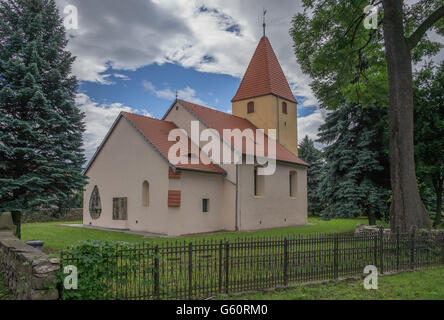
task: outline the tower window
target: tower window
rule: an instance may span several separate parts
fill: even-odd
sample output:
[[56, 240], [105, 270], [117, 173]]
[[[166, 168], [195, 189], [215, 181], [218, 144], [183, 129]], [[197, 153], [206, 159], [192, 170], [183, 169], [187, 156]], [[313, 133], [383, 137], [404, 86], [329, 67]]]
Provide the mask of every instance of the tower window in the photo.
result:
[[251, 102], [248, 102], [247, 107], [247, 111], [248, 115], [250, 113], [254, 113], [254, 102], [250, 101]]
[[295, 171], [290, 171], [289, 178], [289, 185], [290, 197], [296, 197], [297, 191], [297, 172]]
[[208, 212], [209, 210], [209, 199], [202, 199], [202, 212]]
[[282, 112], [283, 114], [287, 114], [287, 103], [286, 102], [282, 102]]

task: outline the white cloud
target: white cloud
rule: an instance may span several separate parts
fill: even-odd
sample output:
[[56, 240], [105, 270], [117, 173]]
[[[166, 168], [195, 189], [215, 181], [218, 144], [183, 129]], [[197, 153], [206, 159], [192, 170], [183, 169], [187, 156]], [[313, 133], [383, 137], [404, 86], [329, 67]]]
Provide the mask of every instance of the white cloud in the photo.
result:
[[[161, 89], [157, 89], [150, 81], [143, 80], [142, 85], [146, 90], [153, 93], [159, 98], [169, 100], [175, 100], [176, 92], [169, 88]], [[182, 89], [177, 90], [177, 94], [178, 98], [194, 103], [198, 104], [205, 105], [205, 102], [200, 99], [196, 97], [196, 91], [188, 86]]]
[[122, 111], [138, 113], [143, 113], [144, 115], [151, 116], [148, 112], [138, 110], [122, 104], [123, 103], [99, 104], [85, 94], [78, 93], [75, 100], [76, 105], [85, 115], [86, 129], [83, 138], [83, 146], [85, 150], [85, 155], [88, 162], [100, 144], [120, 112]]
[[[321, 125], [325, 122], [326, 115], [328, 114], [328, 110], [318, 108], [311, 114], [307, 116], [298, 118], [298, 137], [299, 143], [306, 135], [314, 141], [318, 139], [318, 130]], [[316, 147], [321, 147], [320, 143], [315, 143]]]
[[281, 0], [278, 5], [265, 0], [228, 1], [220, 0], [154, 0], [150, 1], [130, 0], [97, 0], [93, 1], [75, 0], [56, 0], [61, 9], [68, 4], [77, 6], [79, 14], [79, 29], [70, 31], [71, 37], [68, 48], [77, 58], [72, 70], [82, 80], [107, 84], [112, 84], [105, 72], [110, 66], [117, 70], [135, 70], [141, 67], [155, 63], [161, 64], [169, 62], [200, 71], [224, 74], [241, 77], [245, 70], [262, 33], [262, 7], [268, 8], [267, 19], [267, 34], [274, 48], [295, 95], [304, 97], [304, 105], [317, 104], [309, 85], [309, 78], [302, 73], [294, 55], [289, 30], [292, 16], [301, 9], [300, 1], [288, 0]]

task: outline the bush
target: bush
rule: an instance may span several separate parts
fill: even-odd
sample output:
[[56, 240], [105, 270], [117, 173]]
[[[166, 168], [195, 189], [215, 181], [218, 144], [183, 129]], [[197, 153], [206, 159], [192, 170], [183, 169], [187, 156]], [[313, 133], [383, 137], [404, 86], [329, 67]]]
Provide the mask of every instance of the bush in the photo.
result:
[[[124, 242], [98, 241], [81, 241], [74, 245], [69, 247], [63, 251], [61, 260], [62, 266], [59, 276], [59, 281], [61, 289], [61, 299], [98, 300], [119, 299], [123, 297], [123, 292], [118, 288], [125, 288], [127, 295], [132, 287], [136, 287], [141, 284], [145, 286], [149, 286], [153, 284], [152, 278], [153, 270], [152, 263], [154, 255], [147, 245], [143, 245], [146, 250], [141, 250], [140, 244], [132, 244]], [[69, 265], [73, 265], [77, 268], [78, 276], [78, 288], [69, 290], [64, 287], [63, 283], [68, 274], [64, 274], [63, 269]], [[128, 275], [143, 272], [143, 283], [134, 283], [135, 278]]]

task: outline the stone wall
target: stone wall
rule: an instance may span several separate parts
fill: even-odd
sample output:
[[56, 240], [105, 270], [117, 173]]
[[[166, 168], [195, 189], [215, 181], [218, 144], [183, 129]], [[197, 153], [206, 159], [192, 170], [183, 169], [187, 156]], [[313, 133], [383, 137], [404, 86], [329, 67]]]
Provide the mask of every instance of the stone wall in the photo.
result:
[[39, 211], [27, 212], [23, 212], [22, 217], [22, 223], [37, 222], [63, 221], [81, 221], [83, 218], [83, 208], [74, 208], [65, 214], [58, 216], [53, 216], [53, 211], [45, 209]]
[[59, 298], [58, 290], [55, 286], [55, 282], [57, 278], [56, 273], [60, 266], [58, 258], [51, 258], [44, 253], [24, 243], [14, 236], [10, 230], [0, 230], [0, 271], [6, 286], [8, 286], [17, 299], [24, 300], [55, 300]]

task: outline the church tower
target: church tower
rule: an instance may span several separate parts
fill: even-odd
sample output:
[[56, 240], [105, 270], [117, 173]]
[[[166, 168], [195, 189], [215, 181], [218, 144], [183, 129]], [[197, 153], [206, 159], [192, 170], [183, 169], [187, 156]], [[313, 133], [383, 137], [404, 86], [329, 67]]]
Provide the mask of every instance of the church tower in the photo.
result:
[[247, 119], [257, 127], [264, 130], [267, 135], [269, 129], [276, 129], [276, 140], [296, 155], [298, 154], [297, 145], [298, 145], [297, 128], [297, 102], [293, 95], [289, 85], [271, 45], [264, 31], [264, 35], [260, 40], [258, 45], [246, 71], [237, 92], [232, 100], [232, 114]]

